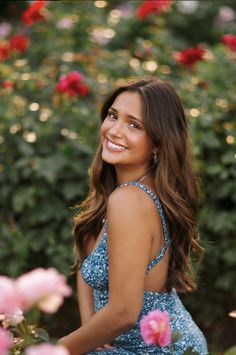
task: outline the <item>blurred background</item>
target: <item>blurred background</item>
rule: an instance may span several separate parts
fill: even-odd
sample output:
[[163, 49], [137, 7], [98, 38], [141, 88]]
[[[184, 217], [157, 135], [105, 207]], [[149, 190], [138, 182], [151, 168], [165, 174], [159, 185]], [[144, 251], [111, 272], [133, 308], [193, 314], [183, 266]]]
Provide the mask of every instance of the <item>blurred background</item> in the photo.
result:
[[0, 28], [0, 240], [0, 273], [13, 277], [37, 267], [55, 267], [66, 275], [75, 292], [74, 297], [66, 301], [57, 314], [52, 316], [46, 315], [41, 316], [41, 325], [46, 328], [53, 339], [63, 335], [79, 326], [79, 313], [76, 301], [75, 275], [71, 275], [71, 267], [75, 257], [71, 230], [74, 216], [78, 211], [76, 207], [85, 197], [88, 191], [88, 170], [99, 139], [99, 112], [103, 99], [111, 89], [134, 77], [153, 76], [170, 81], [181, 97], [184, 103], [191, 133], [196, 168], [201, 179], [202, 195], [199, 217], [200, 235], [206, 250], [205, 258], [199, 269], [199, 290], [181, 298], [207, 337], [211, 354], [222, 354], [230, 347], [236, 344], [236, 319], [228, 315], [236, 308], [236, 92], [236, 3], [232, 0], [203, 1], [177, 0], [127, 1], [117, 0], [105, 1], [83, 0], [78, 1], [1, 1]]

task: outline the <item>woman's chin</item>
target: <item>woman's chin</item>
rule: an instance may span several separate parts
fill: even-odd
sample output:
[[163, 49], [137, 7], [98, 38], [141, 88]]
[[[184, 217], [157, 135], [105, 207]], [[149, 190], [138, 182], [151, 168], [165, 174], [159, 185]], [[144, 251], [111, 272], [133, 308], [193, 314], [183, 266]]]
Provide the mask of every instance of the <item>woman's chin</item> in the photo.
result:
[[113, 164], [112, 165], [116, 163], [117, 163], [117, 159], [105, 156], [102, 156], [102, 160], [107, 163], [109, 164]]
[[129, 159], [129, 157], [126, 150], [124, 151], [116, 151], [110, 150], [106, 147], [103, 147], [103, 150], [101, 156], [103, 161], [109, 164], [113, 164], [111, 165], [118, 164], [116, 165], [120, 164], [122, 165], [128, 163]]
[[102, 154], [102, 157], [103, 161], [107, 162], [108, 163], [112, 164], [118, 161], [119, 157], [115, 154], [117, 154], [116, 152], [112, 152], [104, 150]]

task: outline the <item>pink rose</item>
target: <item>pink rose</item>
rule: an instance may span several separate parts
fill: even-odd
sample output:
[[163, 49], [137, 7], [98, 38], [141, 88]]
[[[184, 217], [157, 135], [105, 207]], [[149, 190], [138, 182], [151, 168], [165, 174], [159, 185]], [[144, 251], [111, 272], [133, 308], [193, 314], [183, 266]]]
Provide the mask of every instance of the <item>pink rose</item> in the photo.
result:
[[44, 344], [33, 346], [28, 347], [25, 352], [25, 355], [69, 355], [69, 353], [67, 349], [63, 346], [59, 345], [53, 345], [45, 343]]
[[15, 326], [23, 321], [24, 317], [23, 312], [19, 309], [18, 309], [12, 314], [0, 314], [0, 321], [2, 321], [2, 324], [4, 328], [6, 328], [12, 325], [13, 326]]
[[67, 286], [65, 277], [56, 270], [52, 268], [48, 269], [38, 268], [21, 276], [16, 280], [16, 290], [19, 295], [20, 299], [20, 308], [24, 310], [28, 309], [36, 304], [42, 311], [49, 313], [53, 313], [57, 311], [60, 306], [63, 302], [64, 298], [71, 295], [71, 288]]
[[0, 315], [1, 313], [14, 314], [19, 307], [19, 298], [17, 293], [16, 290], [14, 281], [9, 278], [5, 276], [0, 276]]
[[13, 340], [9, 334], [6, 330], [0, 327], [0, 354], [3, 355], [8, 355], [8, 349], [12, 347], [13, 343]]
[[158, 310], [157, 310], [150, 312], [145, 316], [141, 319], [140, 326], [141, 334], [146, 344], [153, 345], [158, 345], [162, 347], [164, 347], [170, 345], [171, 339], [170, 317], [167, 311], [162, 312]]
[[10, 33], [12, 30], [12, 25], [10, 23], [6, 22], [1, 22], [0, 27], [0, 37], [3, 38], [7, 37]]

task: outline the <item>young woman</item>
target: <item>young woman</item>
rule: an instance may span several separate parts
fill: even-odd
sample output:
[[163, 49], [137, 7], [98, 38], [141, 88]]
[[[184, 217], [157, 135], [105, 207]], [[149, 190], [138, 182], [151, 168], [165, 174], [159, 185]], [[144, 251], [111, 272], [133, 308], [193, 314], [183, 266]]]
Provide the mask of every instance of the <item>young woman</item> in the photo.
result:
[[192, 252], [202, 253], [198, 237], [196, 224], [197, 200], [197, 186], [191, 163], [186, 119], [180, 99], [172, 87], [166, 82], [152, 78], [130, 83], [115, 90], [106, 100], [101, 112], [101, 140], [91, 170], [91, 180], [89, 196], [82, 205], [83, 209], [82, 213], [76, 217], [74, 230], [81, 266], [78, 272], [78, 292], [82, 326], [59, 341], [69, 349], [71, 355], [86, 354], [115, 354], [120, 355], [143, 354], [171, 354], [170, 347], [147, 346], [140, 335], [139, 321], [150, 311], [158, 309], [162, 311], [166, 310], [170, 313], [172, 330], [179, 330], [183, 336], [174, 345], [174, 355], [181, 355], [189, 347], [202, 355], [207, 354], [207, 345], [204, 337], [179, 299], [177, 292], [188, 292], [196, 287], [190, 259]]

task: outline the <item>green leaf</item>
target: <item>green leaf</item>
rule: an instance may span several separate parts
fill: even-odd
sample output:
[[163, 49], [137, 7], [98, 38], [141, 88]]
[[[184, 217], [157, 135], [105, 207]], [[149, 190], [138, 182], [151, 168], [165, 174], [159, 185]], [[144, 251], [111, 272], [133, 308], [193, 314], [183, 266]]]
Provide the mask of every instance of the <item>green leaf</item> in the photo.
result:
[[40, 311], [38, 307], [36, 306], [34, 307], [33, 307], [28, 311], [27, 316], [27, 322], [30, 324], [34, 324], [34, 325], [39, 323], [40, 315]]
[[180, 339], [182, 335], [180, 331], [172, 331], [171, 335], [171, 339], [172, 343], [176, 342]]
[[42, 328], [36, 328], [35, 331], [35, 336], [41, 340], [47, 342], [49, 342], [50, 341], [48, 333]]

